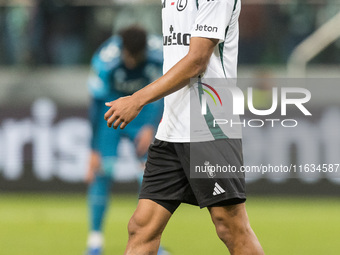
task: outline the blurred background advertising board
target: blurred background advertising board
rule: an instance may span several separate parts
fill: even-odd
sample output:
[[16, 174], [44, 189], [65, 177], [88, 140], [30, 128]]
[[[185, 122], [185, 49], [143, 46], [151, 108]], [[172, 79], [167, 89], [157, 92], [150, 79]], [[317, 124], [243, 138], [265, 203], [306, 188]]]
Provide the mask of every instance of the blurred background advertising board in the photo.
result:
[[[39, 1], [27, 0], [0, 1], [0, 191], [85, 191], [84, 178], [88, 159], [91, 133], [88, 118], [89, 97], [87, 89], [87, 80], [90, 69], [91, 56], [99, 45], [124, 26], [136, 23], [143, 25], [150, 33], [161, 35], [161, 1], [96, 1], [92, 0]], [[336, 0], [285, 1], [243, 0], [240, 20], [239, 65], [239, 86], [245, 92], [249, 86], [253, 88], [254, 100], [258, 100], [257, 107], [265, 109], [270, 107], [272, 87], [302, 87], [309, 90], [312, 96], [308, 106], [313, 114], [309, 117], [296, 115], [291, 118], [299, 118], [299, 126], [293, 132], [279, 127], [243, 128], [245, 165], [278, 164], [290, 165], [315, 164], [340, 164], [340, 136], [337, 128], [340, 123], [339, 87], [340, 69], [340, 3]], [[340, 187], [340, 168], [337, 173], [323, 172], [310, 176], [304, 172], [278, 177], [267, 173], [249, 173], [248, 178], [248, 192], [255, 194], [318, 194], [337, 195]], [[133, 145], [124, 139], [119, 148], [120, 156], [115, 178], [117, 191], [135, 192], [137, 185], [138, 160], [134, 158]], [[246, 121], [255, 118], [247, 108], [243, 117]], [[275, 147], [280, 147], [280, 153], [275, 153]], [[303, 138], [307, 133], [312, 139]]]

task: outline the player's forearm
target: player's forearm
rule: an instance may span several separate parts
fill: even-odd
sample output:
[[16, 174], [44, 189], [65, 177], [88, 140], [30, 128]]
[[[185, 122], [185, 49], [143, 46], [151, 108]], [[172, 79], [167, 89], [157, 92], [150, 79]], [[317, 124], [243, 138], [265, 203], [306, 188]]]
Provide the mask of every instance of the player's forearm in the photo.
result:
[[136, 99], [140, 100], [142, 106], [155, 101], [168, 95], [180, 89], [186, 85], [189, 84], [190, 78], [198, 76], [201, 73], [199, 72], [200, 68], [195, 66], [190, 61], [184, 58], [164, 75], [157, 80], [147, 86], [133, 95]]
[[141, 106], [148, 104], [166, 96], [182, 88], [189, 83], [191, 78], [197, 77], [199, 75], [204, 72], [208, 63], [214, 47], [217, 42], [209, 39], [203, 38], [193, 38], [191, 43], [192, 45], [188, 54], [165, 74], [157, 80], [135, 93], [133, 96], [136, 100], [140, 101]]

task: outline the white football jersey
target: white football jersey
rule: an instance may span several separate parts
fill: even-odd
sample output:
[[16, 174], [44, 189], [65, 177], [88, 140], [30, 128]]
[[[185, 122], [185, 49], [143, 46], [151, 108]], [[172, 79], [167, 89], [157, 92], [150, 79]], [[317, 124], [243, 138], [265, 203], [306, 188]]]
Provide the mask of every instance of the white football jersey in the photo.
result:
[[[238, 20], [241, 8], [241, 4], [240, 0], [163, 0], [162, 18], [163, 36], [163, 49], [164, 59], [163, 72], [165, 73], [184, 57], [188, 54], [191, 37], [199, 37], [219, 39], [219, 43], [216, 46], [205, 71], [202, 75], [202, 79], [213, 78], [218, 78], [224, 80], [235, 80], [237, 76], [238, 39], [239, 35], [238, 26]], [[241, 130], [240, 126], [234, 127], [227, 125], [221, 126], [213, 130], [208, 116], [200, 114], [196, 114], [200, 124], [193, 126], [193, 117], [189, 107], [194, 101], [198, 103], [197, 112], [201, 114], [198, 87], [189, 84], [181, 89], [165, 97], [163, 118], [158, 128], [156, 138], [160, 140], [172, 142], [206, 141], [223, 138], [241, 138]], [[239, 118], [231, 117], [235, 123]], [[213, 111], [208, 110], [208, 115]]]

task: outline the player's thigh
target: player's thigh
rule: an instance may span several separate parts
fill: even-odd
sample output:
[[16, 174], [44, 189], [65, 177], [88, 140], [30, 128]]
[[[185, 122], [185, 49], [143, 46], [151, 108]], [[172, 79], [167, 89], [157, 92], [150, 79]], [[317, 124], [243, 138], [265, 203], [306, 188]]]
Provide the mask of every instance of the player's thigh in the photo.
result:
[[[246, 200], [245, 187], [245, 178], [244, 173], [239, 170], [243, 164], [242, 155], [242, 143], [240, 139], [221, 139], [217, 140], [197, 143], [181, 143], [176, 144], [177, 155], [181, 155], [180, 159], [188, 181], [200, 207], [224, 206], [242, 203]], [[235, 168], [235, 170], [219, 171], [222, 169]], [[216, 171], [208, 171], [214, 167]]]
[[130, 220], [129, 224], [129, 228], [130, 232], [135, 232], [139, 230], [143, 231], [147, 231], [156, 234], [161, 233], [164, 229], [172, 214], [165, 208], [159, 204], [149, 199], [140, 199], [136, 209]]

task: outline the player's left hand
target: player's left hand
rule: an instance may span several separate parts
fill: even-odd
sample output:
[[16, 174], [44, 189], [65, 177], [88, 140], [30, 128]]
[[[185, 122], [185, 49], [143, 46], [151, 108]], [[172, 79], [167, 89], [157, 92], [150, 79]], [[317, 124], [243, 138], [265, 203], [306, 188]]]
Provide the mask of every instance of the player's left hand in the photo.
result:
[[109, 107], [111, 108], [105, 113], [104, 118], [107, 122], [108, 127], [114, 126], [112, 127], [116, 130], [120, 124], [120, 129], [124, 129], [139, 113], [142, 109], [142, 107], [139, 102], [139, 101], [136, 97], [132, 96], [128, 96], [126, 97], [122, 97], [114, 101], [109, 102], [104, 104]]

